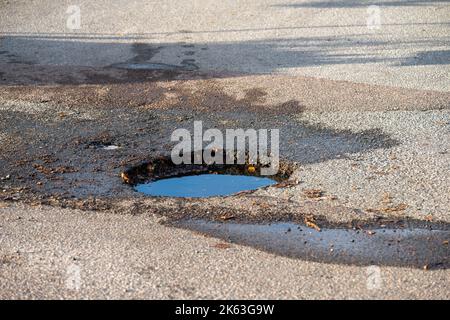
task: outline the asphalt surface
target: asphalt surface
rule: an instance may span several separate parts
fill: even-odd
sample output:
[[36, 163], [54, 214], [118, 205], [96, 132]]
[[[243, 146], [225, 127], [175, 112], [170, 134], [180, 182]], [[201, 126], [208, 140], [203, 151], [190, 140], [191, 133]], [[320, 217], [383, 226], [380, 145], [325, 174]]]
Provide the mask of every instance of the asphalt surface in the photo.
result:
[[[283, 220], [329, 226], [403, 225], [408, 220], [427, 228], [436, 222], [448, 233], [450, 188], [449, 171], [450, 80], [449, 5], [444, 1], [381, 1], [362, 5], [355, 1], [204, 1], [180, 2], [77, 1], [81, 11], [81, 29], [69, 30], [66, 24], [68, 2], [36, 1], [0, 1], [0, 254], [0, 298], [449, 298], [449, 271], [380, 265], [374, 287], [372, 268], [347, 264], [321, 263], [269, 254], [254, 248], [233, 244], [169, 226], [167, 222], [188, 217], [216, 220], [225, 215], [238, 221], [267, 222]], [[168, 153], [170, 133], [180, 127], [191, 129], [194, 120], [203, 120], [205, 128], [281, 128], [280, 153], [283, 161], [300, 165], [292, 177], [299, 184], [261, 190], [252, 194], [202, 200], [151, 199], [138, 195], [119, 178], [122, 171], [145, 160]], [[380, 29], [367, 27], [368, 5], [372, 4], [380, 5]], [[119, 145], [120, 149], [107, 151], [99, 147], [105, 144]]]
[[390, 267], [375, 269], [379, 277], [373, 280], [368, 276], [374, 272], [366, 267], [325, 264], [286, 258], [238, 245], [225, 243], [217, 239], [178, 229], [164, 227], [157, 222], [158, 218], [144, 215], [123, 215], [55, 209], [50, 207], [36, 208], [14, 206], [1, 211], [2, 268], [0, 274], [1, 283], [0, 298], [144, 298], [207, 298], [242, 299], [246, 298], [337, 299], [385, 299], [426, 298], [447, 299], [449, 290], [448, 270], [425, 271], [418, 269]]
[[[66, 25], [68, 6], [73, 4], [69, 1], [57, 2], [2, 1], [1, 30], [5, 37], [1, 40], [11, 54], [17, 54], [25, 60], [42, 64], [102, 66], [123, 62], [130, 58], [130, 43], [150, 43], [156, 48], [151, 52], [153, 62], [180, 65], [183, 60], [190, 59], [203, 70], [210, 70], [239, 73], [282, 73], [356, 82], [422, 89], [449, 91], [449, 77], [448, 1], [369, 1], [362, 3], [355, 1], [326, 1], [265, 0], [256, 2], [244, 1], [222, 1], [204, 0], [191, 3], [180, 0], [169, 3], [154, 1], [116, 1], [112, 5], [107, 0], [94, 1], [77, 1], [81, 14], [81, 29], [69, 30]], [[368, 29], [368, 5], [380, 5], [380, 29]], [[34, 50], [21, 50], [31, 46]]]

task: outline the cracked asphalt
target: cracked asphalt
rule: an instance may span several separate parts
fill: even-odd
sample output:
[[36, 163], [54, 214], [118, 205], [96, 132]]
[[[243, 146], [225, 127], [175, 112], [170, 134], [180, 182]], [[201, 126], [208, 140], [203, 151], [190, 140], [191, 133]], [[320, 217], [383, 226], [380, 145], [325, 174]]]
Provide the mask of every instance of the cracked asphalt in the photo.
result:
[[[7, 0], [0, 3], [0, 298], [325, 298], [449, 299], [449, 269], [427, 270], [391, 265], [379, 265], [382, 285], [374, 289], [368, 286], [367, 267], [285, 257], [236, 243], [224, 244], [221, 239], [172, 227], [172, 222], [186, 217], [220, 221], [225, 216], [239, 222], [269, 223], [279, 221], [316, 224], [321, 227], [362, 228], [409, 225], [449, 231], [450, 159], [450, 85], [449, 4], [444, 1], [380, 1], [381, 29], [367, 28], [367, 6], [354, 1], [222, 1], [171, 2], [117, 1], [112, 5], [102, 1], [78, 1], [82, 21], [80, 30], [67, 30], [67, 2]], [[123, 183], [120, 174], [128, 168], [171, 152], [170, 135], [175, 128], [193, 129], [193, 122], [201, 120], [204, 128], [279, 128], [281, 160], [298, 165], [291, 178], [299, 183], [223, 198], [189, 200], [150, 198], [136, 194], [129, 185]], [[81, 287], [74, 288], [67, 282], [74, 267], [81, 273]], [[117, 150], [103, 150], [102, 145], [118, 145]]]

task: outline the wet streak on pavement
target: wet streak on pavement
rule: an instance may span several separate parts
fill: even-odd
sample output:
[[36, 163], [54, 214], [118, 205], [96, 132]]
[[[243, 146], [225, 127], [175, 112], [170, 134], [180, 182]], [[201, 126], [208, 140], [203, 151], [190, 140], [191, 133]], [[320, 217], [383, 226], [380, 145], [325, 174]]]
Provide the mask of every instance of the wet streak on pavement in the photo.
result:
[[450, 264], [450, 249], [448, 243], [450, 236], [450, 231], [414, 228], [406, 229], [391, 229], [385, 228], [366, 230], [332, 229], [324, 229], [318, 230], [290, 223], [256, 224], [248, 224], [212, 222], [201, 220], [184, 220], [175, 222], [175, 226], [192, 230], [239, 244], [255, 247], [279, 255], [319, 262], [358, 265], [377, 265], [402, 266], [431, 269], [448, 269]]

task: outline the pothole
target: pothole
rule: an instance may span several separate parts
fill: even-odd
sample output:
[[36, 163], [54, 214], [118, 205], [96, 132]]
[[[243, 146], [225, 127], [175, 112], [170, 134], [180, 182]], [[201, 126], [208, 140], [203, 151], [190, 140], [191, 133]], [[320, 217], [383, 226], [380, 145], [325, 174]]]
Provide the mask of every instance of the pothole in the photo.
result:
[[225, 153], [224, 154], [223, 164], [208, 164], [204, 162], [200, 164], [193, 164], [195, 160], [195, 154], [192, 152], [190, 164], [174, 164], [170, 157], [161, 157], [144, 163], [129, 169], [122, 173], [122, 177], [124, 182], [133, 186], [135, 190], [150, 196], [180, 197], [197, 198], [204, 198], [218, 196], [226, 196], [244, 192], [250, 192], [288, 180], [294, 170], [295, 165], [281, 162], [277, 173], [273, 175], [267, 176], [261, 175], [261, 169], [269, 166], [258, 163], [251, 163], [246, 155], [244, 164], [226, 164]]
[[135, 190], [150, 196], [182, 197], [199, 198], [204, 198], [216, 196], [227, 196], [242, 192], [254, 190], [271, 185], [276, 184], [275, 180], [268, 178], [240, 175], [217, 174], [213, 173], [211, 174], [205, 174], [177, 177], [158, 180], [136, 185]]

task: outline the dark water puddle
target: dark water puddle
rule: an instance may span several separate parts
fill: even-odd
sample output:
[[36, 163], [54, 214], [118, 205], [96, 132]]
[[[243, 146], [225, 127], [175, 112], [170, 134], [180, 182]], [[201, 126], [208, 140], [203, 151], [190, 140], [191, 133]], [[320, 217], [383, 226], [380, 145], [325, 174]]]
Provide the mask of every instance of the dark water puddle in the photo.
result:
[[199, 175], [194, 175], [168, 178], [135, 185], [135, 190], [150, 196], [183, 197], [203, 198], [217, 196], [225, 196], [234, 194], [243, 191], [253, 190], [278, 183], [270, 178], [263, 177], [240, 175], [214, 174], [201, 174]]
[[284, 256], [319, 262], [358, 265], [377, 265], [402, 266], [433, 269], [444, 269], [449, 268], [450, 262], [449, 255], [450, 249], [448, 243], [450, 236], [450, 230], [435, 230], [415, 228], [407, 229], [373, 229], [369, 231], [346, 229], [324, 229], [320, 231], [291, 223], [253, 224], [225, 223], [196, 220], [184, 220], [176, 222], [175, 226], [188, 229], [236, 243], [255, 247], [262, 250]]

